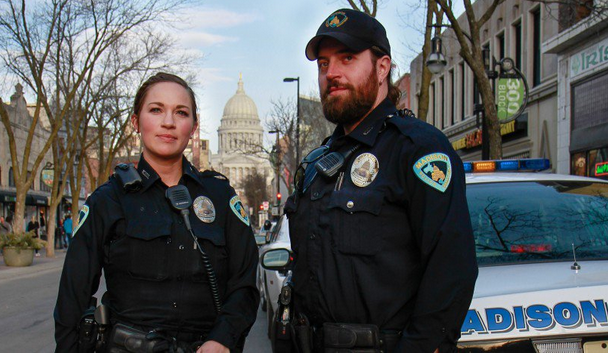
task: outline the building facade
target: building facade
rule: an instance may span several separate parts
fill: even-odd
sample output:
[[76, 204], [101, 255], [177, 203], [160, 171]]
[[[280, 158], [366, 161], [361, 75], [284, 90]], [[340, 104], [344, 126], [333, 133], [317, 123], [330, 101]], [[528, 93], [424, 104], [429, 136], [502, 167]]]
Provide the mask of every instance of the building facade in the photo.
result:
[[260, 149], [263, 145], [263, 130], [255, 103], [245, 92], [242, 77], [239, 77], [237, 92], [226, 103], [218, 132], [218, 154], [211, 154], [211, 168], [225, 175], [243, 200], [243, 183], [248, 176], [257, 173], [265, 176], [267, 185], [271, 185], [273, 171], [268, 160], [260, 157], [251, 151]]
[[558, 68], [557, 107], [557, 172], [608, 179], [608, 21], [602, 16], [589, 16], [575, 24], [563, 29], [559, 34], [548, 40], [542, 45], [545, 53], [557, 55]]
[[[549, 158], [555, 170], [557, 154], [557, 55], [547, 52], [542, 52], [542, 42], [558, 34], [557, 9], [556, 4], [543, 4], [522, 0], [506, 0], [497, 7], [492, 16], [481, 29], [480, 35], [484, 47], [488, 47], [496, 61], [506, 57], [512, 58], [519, 69], [527, 79], [529, 91], [527, 108], [519, 118], [502, 126], [503, 158]], [[426, 120], [445, 133], [463, 160], [481, 160], [481, 139], [480, 122], [474, 114], [475, 103], [481, 103], [472, 72], [459, 54], [460, 46], [453, 31], [450, 27], [441, 33], [447, 65], [443, 71], [433, 76], [429, 89], [430, 93], [429, 113]], [[412, 61], [410, 70], [412, 95], [410, 102], [413, 111], [417, 113], [422, 69], [427, 59], [420, 54]], [[473, 5], [476, 14], [481, 15], [492, 2], [476, 1]], [[469, 29], [464, 13], [458, 20], [463, 29]]]
[[[17, 84], [8, 104], [4, 103], [4, 109], [7, 111], [16, 142], [17, 158], [20, 164], [23, 159], [23, 154], [26, 148], [26, 141], [33, 119], [28, 110], [28, 106], [25, 99], [22, 85]], [[0, 216], [6, 217], [14, 214], [16, 190], [9, 144], [9, 137], [3, 126], [0, 135]], [[44, 217], [48, 212], [51, 187], [46, 183], [44, 175], [48, 174], [44, 166], [53, 162], [50, 150], [45, 156], [37, 173], [33, 183], [26, 197], [26, 208], [24, 218], [25, 222], [29, 221], [32, 215], [40, 215]], [[38, 157], [51, 132], [44, 127], [47, 122], [41, 122], [36, 129], [30, 147], [30, 160], [28, 164], [28, 171], [33, 167], [33, 161]]]

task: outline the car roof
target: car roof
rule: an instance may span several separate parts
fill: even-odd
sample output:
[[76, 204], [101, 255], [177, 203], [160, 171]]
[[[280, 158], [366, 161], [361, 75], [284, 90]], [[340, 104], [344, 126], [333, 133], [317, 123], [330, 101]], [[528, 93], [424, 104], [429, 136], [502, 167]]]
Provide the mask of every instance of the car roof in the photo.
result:
[[507, 172], [497, 172], [493, 173], [466, 173], [466, 183], [469, 184], [490, 183], [509, 182], [543, 181], [572, 181], [595, 182], [608, 184], [608, 181], [600, 179], [562, 174], [548, 173], [535, 173], [515, 172], [511, 173]]

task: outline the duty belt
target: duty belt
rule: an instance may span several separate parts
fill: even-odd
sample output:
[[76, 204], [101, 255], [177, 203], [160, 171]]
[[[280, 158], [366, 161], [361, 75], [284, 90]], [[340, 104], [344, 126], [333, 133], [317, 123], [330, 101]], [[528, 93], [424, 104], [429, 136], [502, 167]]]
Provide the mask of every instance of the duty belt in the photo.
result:
[[372, 353], [393, 352], [401, 337], [401, 332], [395, 331], [380, 331], [376, 325], [358, 324], [330, 323], [325, 323], [322, 328], [313, 329], [313, 351], [323, 351], [326, 353]]

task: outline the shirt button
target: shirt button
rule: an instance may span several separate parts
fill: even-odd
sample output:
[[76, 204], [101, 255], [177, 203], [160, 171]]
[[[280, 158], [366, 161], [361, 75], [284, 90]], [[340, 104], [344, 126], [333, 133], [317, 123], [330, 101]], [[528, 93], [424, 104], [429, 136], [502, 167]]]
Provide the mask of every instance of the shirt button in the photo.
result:
[[352, 201], [348, 201], [346, 205], [348, 209], [349, 208], [350, 209], [354, 207], [354, 202]]
[[314, 192], [313, 197], [317, 198], [318, 196], [319, 198], [319, 192]]
[[176, 279], [179, 281], [183, 280], [182, 279], [182, 276], [178, 275], [177, 277], [176, 275]]
[[317, 237], [316, 236], [315, 234], [311, 234], [310, 237], [311, 240], [313, 240]]
[[169, 236], [166, 243], [169, 244], [171, 244], [172, 240], [171, 236], [170, 238]]
[[174, 308], [177, 308], [178, 305], [177, 302], [174, 302], [173, 305]]
[[184, 250], [185, 246], [184, 248], [184, 245], [179, 245], [178, 249], [179, 247], [179, 250]]

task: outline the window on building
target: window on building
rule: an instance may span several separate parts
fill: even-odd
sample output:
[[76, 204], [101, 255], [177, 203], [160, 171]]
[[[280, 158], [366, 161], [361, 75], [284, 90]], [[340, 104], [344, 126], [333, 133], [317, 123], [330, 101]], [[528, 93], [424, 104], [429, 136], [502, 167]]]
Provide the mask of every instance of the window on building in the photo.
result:
[[449, 119], [449, 123], [452, 127], [455, 123], [455, 117], [456, 113], [455, 104], [456, 97], [455, 90], [455, 73], [453, 68], [449, 72], [450, 95], [450, 108], [448, 112]]
[[441, 109], [440, 115], [439, 116], [440, 120], [438, 128], [441, 130], [444, 128], [446, 112], [445, 114], [445, 101], [446, 97], [445, 90], [445, 83], [444, 76], [440, 76], [440, 88], [439, 97]]
[[465, 120], [466, 116], [465, 104], [466, 102], [466, 74], [465, 69], [464, 62], [461, 62], [459, 65], [460, 79], [461, 77], [460, 84], [460, 119], [461, 121]]
[[15, 187], [15, 183], [13, 170], [11, 166], [9, 169], [8, 180], [9, 183], [7, 184], [11, 187]]
[[533, 87], [539, 85], [541, 82], [541, 27], [541, 10], [539, 6], [532, 12], [533, 32], [532, 34], [533, 38], [532, 57], [532, 68], [533, 74], [532, 85]]
[[502, 32], [496, 36], [496, 56], [497, 60], [499, 60], [505, 57], [505, 35], [504, 31]]
[[521, 20], [513, 25], [514, 51], [514, 59], [516, 67], [520, 70], [522, 70], [522, 29]]

